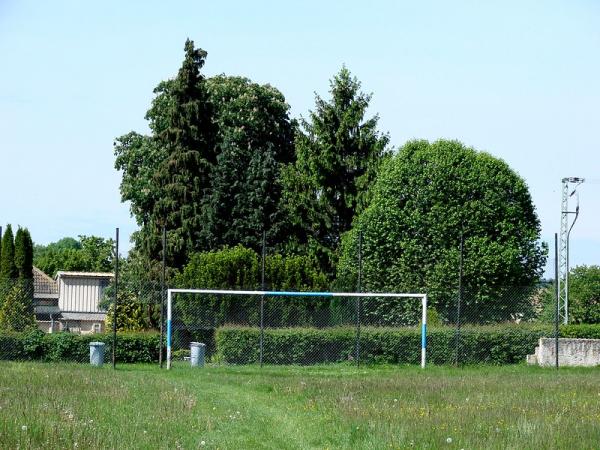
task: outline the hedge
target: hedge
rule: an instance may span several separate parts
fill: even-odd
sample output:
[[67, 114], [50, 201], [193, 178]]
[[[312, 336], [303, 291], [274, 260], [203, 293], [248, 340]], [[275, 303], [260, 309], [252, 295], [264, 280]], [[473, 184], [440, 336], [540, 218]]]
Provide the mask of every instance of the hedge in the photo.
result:
[[[350, 361], [355, 357], [356, 331], [353, 327], [319, 328], [296, 328], [266, 329], [264, 333], [264, 362], [268, 364], [309, 364]], [[549, 325], [511, 324], [505, 325], [463, 327], [460, 333], [459, 360], [460, 364], [506, 364], [524, 362], [526, 354], [532, 354], [539, 338], [553, 336], [553, 327]], [[38, 330], [22, 333], [0, 332], [0, 360], [27, 360], [89, 362], [89, 343], [95, 341], [106, 342], [106, 360], [110, 360], [112, 339], [112, 333], [85, 335], [63, 333], [45, 334]], [[420, 360], [420, 331], [417, 327], [394, 328], [362, 327], [361, 332], [361, 361], [366, 363], [409, 364], [418, 364]], [[215, 329], [215, 359], [229, 364], [253, 364], [259, 362], [259, 344], [260, 332], [258, 328], [228, 326]], [[116, 355], [117, 361], [123, 363], [158, 362], [159, 333], [119, 333]], [[436, 327], [428, 330], [428, 362], [435, 364], [455, 364], [456, 352], [456, 329], [448, 327]], [[567, 338], [589, 338], [600, 339], [600, 324], [594, 325], [569, 325], [560, 327], [560, 336]]]
[[[105, 343], [105, 360], [110, 360], [112, 352], [112, 334], [108, 333], [84, 335], [79, 335], [66, 332], [47, 334], [37, 330], [20, 333], [0, 332], [0, 360], [28, 360], [89, 362], [89, 344], [96, 341]], [[157, 333], [119, 333], [117, 337], [116, 358], [118, 362], [125, 363], [153, 362], [158, 361], [158, 349], [160, 337]]]
[[[354, 359], [356, 342], [356, 329], [349, 327], [320, 329], [308, 328], [265, 329], [264, 336], [263, 363], [271, 364], [309, 364], [348, 361]], [[508, 324], [505, 325], [461, 327], [459, 345], [459, 363], [464, 364], [510, 364], [524, 362], [526, 355], [533, 353], [540, 337], [553, 336], [552, 325]], [[360, 337], [361, 359], [364, 363], [415, 364], [420, 363], [420, 329], [415, 327], [397, 328], [362, 327]], [[224, 363], [239, 364], [253, 364], [259, 362], [259, 347], [260, 331], [256, 328], [227, 326], [216, 330], [217, 358]], [[428, 330], [427, 351], [428, 362], [435, 364], [451, 364], [456, 362], [456, 328], [440, 327]], [[561, 327], [560, 337], [600, 338], [600, 325], [570, 325]]]

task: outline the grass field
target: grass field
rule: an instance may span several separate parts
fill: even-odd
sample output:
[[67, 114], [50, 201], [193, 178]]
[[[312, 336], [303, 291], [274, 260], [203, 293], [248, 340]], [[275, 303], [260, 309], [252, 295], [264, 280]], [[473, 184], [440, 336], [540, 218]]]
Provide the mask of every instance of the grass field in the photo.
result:
[[423, 371], [415, 367], [370, 367], [358, 369], [346, 366], [307, 367], [215, 367], [193, 370], [183, 366], [169, 372], [150, 366], [121, 366], [116, 372], [108, 367], [97, 369], [82, 365], [0, 362], [0, 448], [271, 448], [275, 449], [338, 448], [445, 448], [450, 449], [525, 448], [600, 448], [600, 369], [545, 369], [520, 366], [452, 368], [432, 367]]

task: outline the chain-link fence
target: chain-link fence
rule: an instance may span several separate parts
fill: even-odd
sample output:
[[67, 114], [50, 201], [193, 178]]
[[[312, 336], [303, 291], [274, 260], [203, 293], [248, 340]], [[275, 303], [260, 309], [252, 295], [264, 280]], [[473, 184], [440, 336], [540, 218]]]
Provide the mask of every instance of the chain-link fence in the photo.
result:
[[[208, 364], [293, 364], [302, 365], [332, 363], [349, 364], [419, 364], [422, 360], [422, 348], [425, 343], [427, 362], [435, 364], [519, 363], [534, 351], [539, 338], [554, 336], [556, 298], [553, 286], [541, 284], [521, 287], [495, 285], [487, 280], [478, 280], [478, 284], [462, 276], [462, 271], [456, 267], [456, 284], [416, 289], [428, 297], [426, 340], [423, 339], [422, 306], [419, 298], [273, 295], [224, 295], [179, 293], [173, 299], [171, 330], [172, 359], [177, 364], [189, 358], [191, 342], [204, 342]], [[115, 273], [59, 272], [53, 279], [34, 268], [32, 280], [0, 280], [0, 359], [89, 362], [91, 341], [105, 343], [105, 362], [164, 362], [166, 342], [166, 284], [148, 280], [160, 277], [160, 271], [152, 270], [152, 275], [125, 270], [115, 263]], [[269, 255], [263, 240], [262, 256], [248, 249], [231, 249], [226, 263], [217, 259], [171, 278], [170, 287], [184, 288], [259, 289], [267, 286], [273, 291], [326, 291], [330, 283], [306, 259]], [[356, 268], [342, 285], [361, 288], [361, 245], [357, 245]]]
[[[422, 336], [422, 310], [420, 298], [356, 297], [323, 297], [251, 295], [220, 295], [196, 293], [175, 293], [172, 302], [172, 344], [174, 362], [187, 360], [192, 342], [205, 343], [207, 362], [221, 364], [296, 364], [300, 365], [330, 363], [367, 364], [376, 363], [419, 364], [421, 360]], [[539, 338], [553, 336], [553, 324], [547, 318], [545, 301], [552, 300], [551, 290], [543, 286], [536, 287], [503, 288], [496, 291], [454, 292], [452, 304], [443, 304], [439, 298], [432, 297], [427, 311], [428, 319], [426, 354], [428, 362], [436, 364], [513, 363], [524, 362], [527, 355], [533, 353]]]
[[29, 280], [13, 279], [0, 280], [0, 360], [24, 360], [90, 363], [90, 343], [103, 342], [104, 363], [112, 362], [114, 349], [115, 362], [154, 362], [159, 360], [160, 338], [160, 313], [162, 293], [158, 283], [138, 283], [134, 286], [126, 283], [119, 287], [118, 293], [116, 333], [113, 333], [115, 287], [113, 274], [67, 272], [61, 273], [54, 279], [34, 269], [34, 278]]
[[[172, 354], [175, 365], [189, 359], [191, 342], [204, 342], [208, 364], [294, 364], [301, 365], [331, 363], [358, 364], [420, 364], [422, 342], [420, 298], [268, 296], [242, 296], [180, 293], [173, 297], [172, 326]], [[121, 281], [118, 287], [116, 316], [114, 306], [115, 280], [99, 281], [95, 299], [82, 300], [85, 295], [76, 292], [74, 279], [69, 296], [79, 296], [80, 307], [69, 309], [67, 294], [47, 280], [5, 280], [0, 283], [0, 359], [89, 362], [89, 342], [105, 342], [105, 361], [111, 362], [114, 341], [116, 362], [158, 362], [164, 355], [166, 337], [161, 338], [161, 301], [165, 296], [160, 283]], [[427, 338], [427, 362], [435, 364], [520, 363], [533, 352], [540, 337], [552, 337], [554, 333], [554, 291], [551, 285], [540, 285], [532, 287], [502, 288], [494, 290], [453, 289], [440, 295], [429, 294]], [[86, 295], [92, 296], [88, 285]], [[117, 326], [113, 335], [115, 315]]]

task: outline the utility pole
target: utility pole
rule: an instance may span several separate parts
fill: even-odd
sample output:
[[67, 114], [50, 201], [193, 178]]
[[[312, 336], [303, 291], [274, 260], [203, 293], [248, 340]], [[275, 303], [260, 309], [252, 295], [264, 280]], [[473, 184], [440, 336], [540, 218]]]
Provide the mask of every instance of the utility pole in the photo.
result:
[[[559, 314], [564, 324], [568, 324], [568, 311], [569, 289], [568, 283], [569, 273], [569, 241], [570, 233], [579, 215], [579, 199], [577, 187], [583, 183], [586, 179], [577, 177], [567, 177], [562, 179], [561, 223], [560, 226], [560, 232], [558, 272], [558, 292]], [[576, 206], [574, 211], [569, 211], [569, 198], [576, 194]], [[574, 214], [575, 216], [569, 227], [569, 214]]]

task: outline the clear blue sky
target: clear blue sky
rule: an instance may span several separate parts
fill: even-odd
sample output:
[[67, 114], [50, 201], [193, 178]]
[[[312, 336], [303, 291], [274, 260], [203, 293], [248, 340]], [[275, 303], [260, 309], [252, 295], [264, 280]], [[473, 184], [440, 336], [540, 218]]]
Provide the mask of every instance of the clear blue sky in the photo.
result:
[[[543, 240], [551, 242], [559, 226], [561, 177], [580, 176], [600, 180], [600, 3], [596, 0], [550, 1], [330, 1], [130, 2], [107, 0], [101, 2], [0, 0], [0, 223], [27, 226], [38, 244], [80, 234], [111, 236], [118, 225], [125, 240], [136, 227], [118, 193], [120, 176], [114, 169], [113, 138], [132, 130], [147, 131], [144, 119], [156, 83], [175, 74], [181, 62], [186, 36], [209, 52], [205, 74], [244, 75], [260, 83], [271, 83], [284, 93], [295, 117], [312, 109], [315, 91], [326, 95], [329, 79], [344, 63], [361, 80], [365, 91], [373, 92], [372, 111], [381, 114], [380, 129], [389, 132], [395, 148], [412, 138], [452, 138], [506, 160], [528, 183], [543, 226]], [[581, 187], [581, 218], [572, 233], [571, 265], [600, 263], [600, 182]]]

